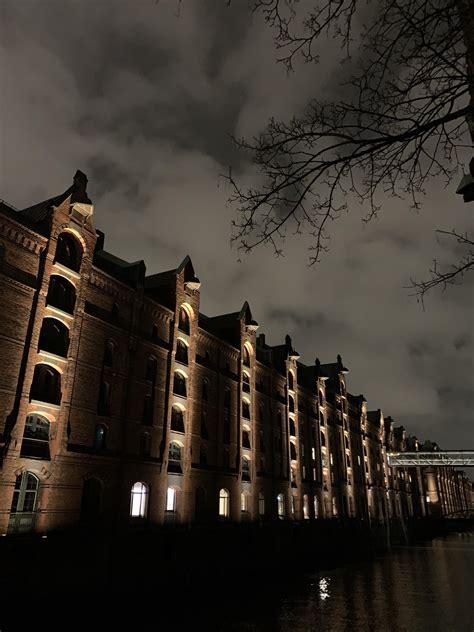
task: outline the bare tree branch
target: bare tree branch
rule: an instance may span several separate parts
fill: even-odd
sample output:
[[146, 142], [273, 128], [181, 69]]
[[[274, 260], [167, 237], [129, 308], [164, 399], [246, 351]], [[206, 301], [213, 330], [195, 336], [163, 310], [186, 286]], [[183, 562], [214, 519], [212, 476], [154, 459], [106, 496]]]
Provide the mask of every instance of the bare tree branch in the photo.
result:
[[[467, 0], [376, 0], [322, 0], [305, 15], [298, 14], [298, 0], [252, 0], [253, 11], [261, 14], [275, 33], [275, 45], [281, 53], [279, 60], [291, 72], [298, 56], [306, 62], [317, 62], [317, 40], [328, 33], [339, 41], [353, 69], [342, 88], [349, 98], [331, 102], [312, 99], [303, 114], [285, 122], [272, 119], [258, 136], [249, 140], [234, 138], [235, 145], [248, 155], [260, 174], [261, 182], [256, 188], [244, 188], [230, 171], [227, 177], [231, 190], [230, 202], [236, 207], [237, 218], [233, 223], [233, 242], [247, 252], [263, 244], [270, 244], [276, 254], [282, 255], [282, 243], [288, 228], [293, 227], [296, 233], [308, 232], [313, 238], [309, 256], [311, 265], [317, 263], [329, 246], [329, 224], [348, 209], [348, 200], [354, 200], [367, 208], [365, 222], [380, 213], [382, 200], [389, 196], [408, 198], [412, 207], [418, 208], [431, 178], [441, 178], [449, 185], [460, 169], [458, 150], [464, 146], [468, 122], [473, 119], [472, 50], [467, 50], [473, 37], [466, 37], [466, 29], [474, 29], [474, 15]], [[367, 11], [367, 5], [372, 14], [371, 20], [358, 34], [355, 24]], [[433, 280], [426, 286], [417, 286], [423, 294], [433, 287]], [[465, 262], [459, 266], [463, 274], [471, 267]], [[355, 62], [351, 57], [355, 49], [358, 56]], [[442, 285], [444, 277], [434, 275]]]

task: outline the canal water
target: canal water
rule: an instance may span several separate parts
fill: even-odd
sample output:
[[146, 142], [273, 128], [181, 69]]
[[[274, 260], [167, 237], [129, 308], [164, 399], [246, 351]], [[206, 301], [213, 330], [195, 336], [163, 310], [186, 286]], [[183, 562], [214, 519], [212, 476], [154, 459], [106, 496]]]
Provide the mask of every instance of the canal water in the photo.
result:
[[278, 589], [263, 582], [259, 589], [248, 591], [242, 584], [240, 593], [229, 599], [221, 599], [214, 609], [202, 609], [199, 629], [222, 631], [263, 631], [296, 632], [317, 631], [340, 632], [345, 631], [442, 632], [474, 632], [474, 534], [456, 534], [421, 545], [395, 548], [388, 554], [341, 568], [314, 573], [298, 580], [291, 579]]

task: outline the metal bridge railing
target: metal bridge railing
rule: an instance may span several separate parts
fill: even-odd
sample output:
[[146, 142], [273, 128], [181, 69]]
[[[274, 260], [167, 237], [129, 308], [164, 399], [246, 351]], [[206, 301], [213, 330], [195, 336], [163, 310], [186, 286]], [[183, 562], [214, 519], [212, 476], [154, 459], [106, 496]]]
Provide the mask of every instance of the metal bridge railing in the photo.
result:
[[395, 467], [424, 466], [452, 466], [456, 467], [461, 466], [467, 467], [474, 466], [474, 451], [443, 451], [421, 452], [387, 452], [388, 466]]

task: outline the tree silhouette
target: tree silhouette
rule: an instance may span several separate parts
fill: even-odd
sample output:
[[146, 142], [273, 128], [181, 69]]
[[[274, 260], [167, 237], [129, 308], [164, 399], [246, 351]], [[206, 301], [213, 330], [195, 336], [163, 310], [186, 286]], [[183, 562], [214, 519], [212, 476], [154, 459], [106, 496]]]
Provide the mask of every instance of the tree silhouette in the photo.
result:
[[[263, 14], [265, 20], [275, 32], [275, 43], [281, 54], [279, 60], [291, 72], [296, 58], [300, 55], [307, 62], [318, 62], [316, 43], [329, 34], [338, 39], [344, 50], [350, 77], [342, 81], [343, 99], [331, 102], [314, 99], [309, 102], [304, 113], [287, 121], [270, 119], [265, 129], [254, 139], [233, 139], [240, 149], [248, 153], [263, 179], [257, 188], [243, 188], [230, 169], [227, 177], [231, 186], [230, 202], [237, 206], [237, 218], [233, 223], [233, 241], [247, 253], [262, 244], [271, 244], [276, 254], [282, 254], [282, 240], [288, 228], [311, 234], [310, 264], [316, 264], [329, 246], [329, 224], [348, 209], [348, 201], [357, 201], [367, 208], [364, 221], [370, 221], [381, 209], [381, 202], [388, 196], [408, 198], [411, 207], [418, 208], [431, 178], [442, 178], [447, 185], [459, 174], [461, 162], [459, 150], [468, 146], [468, 131], [474, 141], [474, 5], [472, 0], [349, 0], [322, 0], [305, 15], [297, 0], [254, 0], [252, 10]], [[454, 231], [441, 231], [466, 247], [466, 252], [450, 270], [443, 272], [434, 267], [430, 282], [412, 282], [412, 288], [422, 296], [434, 286], [453, 282], [473, 266], [472, 240]], [[359, 27], [360, 16], [372, 13], [366, 26]]]

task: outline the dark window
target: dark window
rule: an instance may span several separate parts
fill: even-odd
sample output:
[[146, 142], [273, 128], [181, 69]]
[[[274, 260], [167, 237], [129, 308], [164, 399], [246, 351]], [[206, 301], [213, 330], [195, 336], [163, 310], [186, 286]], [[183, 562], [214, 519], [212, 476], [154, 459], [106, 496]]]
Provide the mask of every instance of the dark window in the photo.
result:
[[81, 263], [82, 253], [82, 249], [75, 238], [68, 233], [62, 233], [58, 236], [55, 257], [55, 261], [77, 272], [79, 271]]
[[245, 480], [249, 481], [250, 479], [250, 460], [244, 457], [243, 459], [242, 457], [242, 479]]
[[242, 433], [242, 447], [250, 449], [251, 448], [250, 437], [250, 433], [249, 431], [244, 429]]
[[153, 400], [151, 395], [147, 394], [144, 399], [143, 414], [142, 421], [144, 425], [152, 425], [153, 421]]
[[320, 434], [321, 438], [321, 446], [326, 446], [326, 442], [325, 435], [322, 431]]
[[60, 386], [60, 374], [53, 368], [44, 364], [39, 364], [35, 366], [33, 380], [30, 392], [30, 399], [46, 402], [53, 404], [59, 405], [61, 397]]
[[320, 406], [323, 406], [324, 402], [323, 394], [322, 391], [319, 391], [319, 402]]
[[115, 301], [113, 305], [112, 305], [110, 318], [112, 323], [117, 323], [119, 318], [119, 308], [117, 303]]
[[290, 435], [292, 436], [296, 436], [295, 424], [294, 419], [290, 418], [289, 421]]
[[260, 431], [260, 450], [263, 454], [265, 451], [265, 447], [264, 432], [262, 431]]
[[68, 280], [61, 276], [55, 275], [51, 275], [50, 282], [46, 301], [47, 305], [50, 305], [70, 314], [73, 314], [76, 300], [76, 292], [75, 288]]
[[146, 457], [150, 456], [151, 452], [151, 437], [150, 433], [146, 432], [145, 432], [140, 435], [139, 452], [141, 456], [145, 456]]
[[202, 400], [207, 401], [208, 401], [209, 397], [209, 382], [205, 377], [202, 381], [202, 385], [201, 396]]
[[39, 487], [39, 480], [36, 476], [29, 472], [24, 472], [17, 476], [13, 496], [8, 531], [12, 533], [23, 533], [33, 530], [35, 521], [35, 513], [37, 502], [37, 498]]
[[292, 460], [296, 460], [297, 457], [295, 444], [292, 442], [290, 442], [290, 457]]
[[250, 403], [244, 400], [242, 403], [242, 416], [247, 419], [250, 419]]
[[184, 341], [178, 339], [177, 341], [176, 354], [176, 361], [177, 361], [183, 364], [188, 365], [188, 348]]
[[97, 424], [95, 429], [94, 438], [94, 444], [93, 446], [95, 450], [102, 450], [106, 448], [107, 429], [105, 425], [101, 424]]
[[190, 324], [189, 315], [185, 308], [181, 307], [179, 314], [179, 321], [178, 326], [179, 330], [187, 334], [191, 333], [190, 332]]
[[264, 408], [263, 404], [260, 404], [259, 407], [259, 421], [262, 422], [264, 421]]
[[152, 331], [151, 336], [153, 340], [159, 339], [158, 338], [158, 327], [155, 323], [152, 327]]
[[289, 411], [291, 412], [295, 412], [295, 405], [293, 397], [290, 396], [289, 399]]
[[250, 392], [250, 378], [248, 374], [244, 372], [243, 375], [243, 391], [246, 392]]
[[184, 432], [184, 419], [183, 410], [177, 406], [172, 406], [171, 425], [171, 430], [179, 432]]
[[100, 385], [99, 391], [99, 395], [97, 409], [98, 414], [102, 416], [110, 416], [111, 412], [110, 404], [111, 400], [111, 388], [109, 382], [102, 381]]
[[53, 318], [45, 318], [43, 321], [39, 339], [39, 349], [45, 351], [49, 352], [62, 357], [66, 357], [67, 355], [69, 344], [69, 329], [60, 321]]
[[244, 366], [250, 367], [250, 355], [249, 351], [247, 347], [244, 347], [243, 352], [243, 362]]
[[107, 340], [104, 347], [104, 354], [103, 363], [104, 367], [111, 368], [113, 367], [114, 358], [115, 346], [114, 342], [110, 340]]
[[145, 380], [153, 384], [155, 383], [156, 376], [157, 370], [157, 363], [156, 358], [150, 356], [147, 360], [146, 371], [145, 376]]
[[319, 419], [320, 417], [320, 425], [324, 426], [324, 417], [322, 413], [320, 411]]
[[230, 443], [230, 436], [231, 424], [230, 413], [229, 409], [224, 409], [224, 420], [223, 435], [223, 439], [224, 443]]
[[293, 390], [294, 388], [294, 378], [292, 373], [290, 372], [289, 371], [288, 378], [288, 386], [290, 390]]
[[208, 439], [209, 437], [207, 426], [207, 411], [203, 410], [201, 412], [201, 419], [200, 436], [205, 439]]
[[45, 417], [35, 414], [27, 416], [22, 442], [20, 456], [29, 458], [50, 459], [49, 443], [50, 423]]
[[207, 450], [206, 446], [203, 445], [200, 447], [199, 462], [202, 465], [207, 465], [208, 459], [207, 454]]
[[81, 503], [81, 521], [87, 523], [96, 521], [100, 516], [102, 509], [102, 486], [99, 480], [94, 478], [84, 481]]
[[186, 397], [186, 379], [183, 374], [179, 372], [175, 372], [174, 377], [173, 392], [178, 395]]
[[229, 450], [224, 450], [223, 453], [223, 467], [227, 469], [231, 468], [230, 467], [230, 455]]
[[229, 409], [230, 409], [231, 405], [231, 393], [230, 389], [226, 389], [225, 391], [224, 398], [224, 408]]

